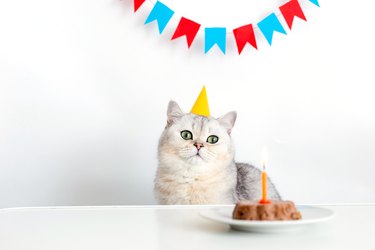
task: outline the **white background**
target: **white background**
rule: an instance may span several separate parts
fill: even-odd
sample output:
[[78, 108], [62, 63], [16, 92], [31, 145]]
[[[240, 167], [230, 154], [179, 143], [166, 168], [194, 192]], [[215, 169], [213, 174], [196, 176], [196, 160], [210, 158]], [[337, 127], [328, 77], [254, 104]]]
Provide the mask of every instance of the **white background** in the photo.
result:
[[205, 26], [223, 26], [229, 29], [250, 23], [256, 23], [274, 10], [286, 1], [234, 0], [230, 1], [168, 0], [162, 1], [177, 13], [160, 36], [156, 24], [143, 24], [153, 4], [147, 1], [134, 15], [131, 0], [56, 0], [0, 1], [0, 207], [56, 205], [87, 205], [154, 204], [152, 188], [157, 164], [156, 154], [158, 138], [165, 125], [167, 103], [171, 99], [176, 100], [185, 111], [189, 111], [203, 85], [207, 87], [212, 116], [219, 116], [231, 110], [238, 111], [238, 119], [233, 132], [237, 150], [236, 160], [259, 165], [262, 147], [267, 147], [269, 154], [268, 172], [285, 199], [292, 199], [299, 203], [375, 202], [375, 126], [374, 69], [373, 62], [375, 55], [371, 1], [320, 1], [321, 9], [306, 0], [300, 0], [308, 22], [295, 19], [292, 31], [282, 22], [289, 35], [275, 34], [271, 48], [256, 29], [259, 51], [247, 46], [238, 57], [232, 34], [228, 34], [227, 54], [223, 55], [215, 46], [206, 56], [203, 52], [203, 34], [201, 30], [189, 51], [184, 38], [169, 41], [181, 15], [194, 20]]

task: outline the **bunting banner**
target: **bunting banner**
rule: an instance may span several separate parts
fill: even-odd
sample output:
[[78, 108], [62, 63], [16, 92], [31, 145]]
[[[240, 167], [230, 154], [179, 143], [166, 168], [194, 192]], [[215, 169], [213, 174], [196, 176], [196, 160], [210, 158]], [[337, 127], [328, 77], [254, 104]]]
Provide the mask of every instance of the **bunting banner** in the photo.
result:
[[205, 53], [206, 53], [216, 44], [225, 55], [226, 49], [226, 28], [205, 28]]
[[254, 31], [252, 24], [248, 24], [235, 29], [233, 31], [235, 38], [238, 50], [239, 55], [240, 54], [247, 43], [251, 44], [256, 50], [257, 48], [257, 44], [255, 36]]
[[276, 31], [283, 34], [287, 34], [286, 33], [282, 25], [278, 19], [275, 13], [272, 13], [258, 23], [258, 26], [261, 31], [265, 37], [270, 46], [272, 43], [274, 31]]
[[306, 21], [305, 15], [304, 14], [302, 10], [298, 1], [299, 0], [292, 0], [279, 7], [280, 10], [290, 30], [292, 29], [292, 27], [293, 21], [295, 16], [298, 17], [303, 20]]
[[160, 35], [161, 34], [168, 23], [169, 21], [172, 17], [174, 13], [171, 9], [159, 1], [157, 1], [150, 13], [145, 22], [145, 24], [147, 24], [156, 20], [158, 25], [159, 31]]
[[[215, 45], [224, 54], [226, 54], [226, 49], [228, 36], [232, 33], [238, 50], [238, 54], [241, 54], [248, 43], [253, 48], [258, 50], [259, 37], [255, 36], [257, 28], [271, 47], [272, 45], [274, 34], [276, 32], [286, 35], [288, 34], [280, 21], [281, 16], [291, 31], [295, 17], [307, 22], [306, 18], [299, 1], [307, 1], [318, 7], [320, 7], [318, 0], [290, 0], [279, 7], [278, 9], [281, 13], [272, 12], [255, 24], [249, 23], [234, 29], [227, 33], [227, 27], [206, 27], [201, 30], [201, 24], [182, 16], [179, 21], [171, 38], [173, 40], [185, 36], [188, 48], [190, 48], [200, 30], [204, 33], [204, 53], [207, 54]], [[170, 22], [175, 13], [174, 11], [160, 1], [156, 1], [146, 19], [144, 24], [148, 24], [152, 22], [156, 21], [160, 35]], [[134, 12], [137, 12], [140, 7], [144, 5], [145, 0], [134, 0]]]
[[183, 17], [182, 16], [174, 34], [171, 39], [172, 40], [180, 37], [185, 35], [187, 41], [188, 47], [189, 49], [195, 37], [198, 32], [201, 25], [193, 21]]

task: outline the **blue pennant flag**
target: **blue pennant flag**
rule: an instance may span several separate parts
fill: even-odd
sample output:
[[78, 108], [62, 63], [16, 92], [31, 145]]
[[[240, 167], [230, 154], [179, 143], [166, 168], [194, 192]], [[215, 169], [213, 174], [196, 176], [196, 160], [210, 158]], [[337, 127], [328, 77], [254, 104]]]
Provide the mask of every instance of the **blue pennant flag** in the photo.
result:
[[261, 31], [267, 40], [270, 46], [272, 44], [272, 40], [274, 31], [281, 32], [279, 33], [286, 34], [286, 32], [279, 21], [275, 13], [273, 13], [271, 14], [258, 23], [258, 26]]
[[161, 34], [168, 23], [172, 17], [174, 13], [175, 12], [159, 1], [157, 1], [150, 13], [145, 22], [145, 24], [147, 24], [156, 20], [158, 24], [159, 32]]
[[308, 0], [317, 6], [320, 7], [318, 0]]
[[216, 43], [218, 46], [225, 55], [226, 51], [226, 28], [219, 27], [221, 28], [205, 28], [205, 53], [207, 53]]

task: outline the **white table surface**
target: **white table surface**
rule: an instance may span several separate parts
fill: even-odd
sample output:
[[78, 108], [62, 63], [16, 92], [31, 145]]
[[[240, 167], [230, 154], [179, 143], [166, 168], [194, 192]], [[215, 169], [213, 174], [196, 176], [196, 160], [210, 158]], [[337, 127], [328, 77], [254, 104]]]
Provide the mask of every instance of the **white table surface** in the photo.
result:
[[327, 249], [331, 250], [356, 249], [360, 250], [369, 249], [375, 249], [375, 203], [366, 205], [343, 205], [325, 206], [335, 211], [335, 217], [331, 220], [290, 232], [265, 234], [235, 231], [230, 229], [227, 225], [219, 224], [203, 218], [198, 213], [203, 210], [215, 208], [220, 206], [141, 206], [91, 207], [16, 208], [0, 210], [0, 250], [36, 250], [62, 249], [66, 250], [85, 249], [95, 250], [100, 249], [157, 249], [166, 250], [187, 249], [191, 250], [200, 249], [257, 249], [289, 249]]

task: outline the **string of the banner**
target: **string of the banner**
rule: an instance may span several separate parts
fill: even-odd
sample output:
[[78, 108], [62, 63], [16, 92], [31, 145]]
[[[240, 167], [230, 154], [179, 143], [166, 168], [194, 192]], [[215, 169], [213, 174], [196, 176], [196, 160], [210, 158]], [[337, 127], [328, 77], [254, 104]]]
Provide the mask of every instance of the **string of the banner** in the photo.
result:
[[[150, 0], [146, 0], [152, 7], [156, 5], [157, 0], [156, 1]], [[180, 20], [175, 17], [175, 13], [171, 18], [176, 24], [178, 24]], [[278, 19], [282, 17], [282, 15], [279, 9], [277, 7], [277, 14], [275, 13]], [[229, 34], [233, 34], [233, 27], [232, 29], [227, 29], [232, 31], [226, 31], [227, 36]], [[206, 27], [201, 26], [198, 32], [204, 32], [204, 28]], [[255, 30], [260, 31], [259, 27], [257, 26], [253, 26], [254, 32]], [[309, 0], [305, 0], [307, 1]]]

